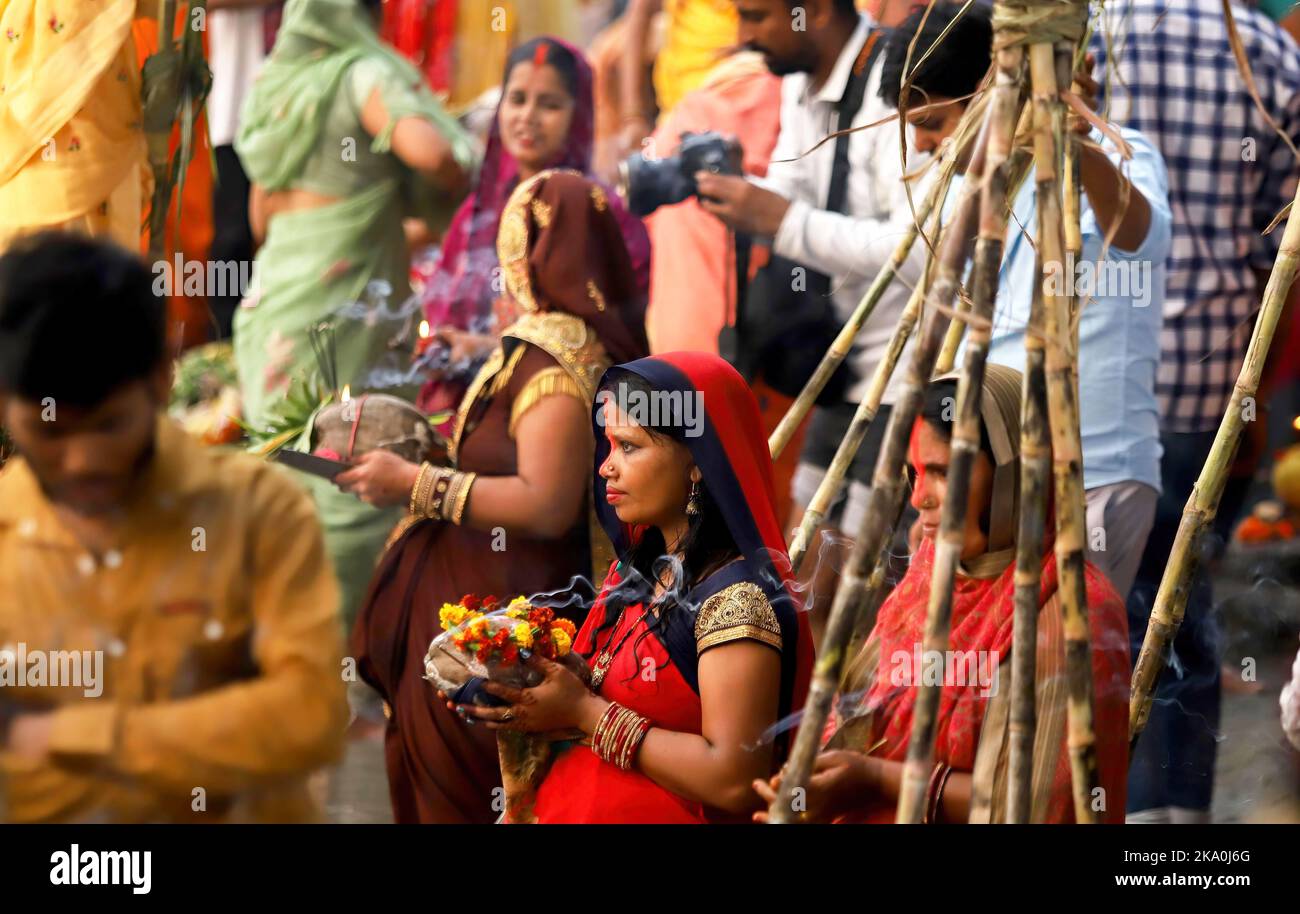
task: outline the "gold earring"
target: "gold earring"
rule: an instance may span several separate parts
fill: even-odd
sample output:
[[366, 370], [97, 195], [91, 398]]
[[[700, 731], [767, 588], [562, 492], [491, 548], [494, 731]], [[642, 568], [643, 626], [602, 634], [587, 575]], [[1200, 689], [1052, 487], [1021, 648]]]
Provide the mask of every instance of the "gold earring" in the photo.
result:
[[699, 486], [698, 482], [692, 481], [689, 495], [686, 507], [686, 514], [689, 516], [699, 516], [700, 510], [698, 502]]

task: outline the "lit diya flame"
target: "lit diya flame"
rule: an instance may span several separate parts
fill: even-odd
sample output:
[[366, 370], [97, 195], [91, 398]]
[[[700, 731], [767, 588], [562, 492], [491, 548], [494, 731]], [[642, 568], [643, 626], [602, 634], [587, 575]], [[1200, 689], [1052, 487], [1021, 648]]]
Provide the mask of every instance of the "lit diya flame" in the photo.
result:
[[1300, 416], [1296, 416], [1292, 423], [1294, 430], [1300, 431]]
[[350, 391], [350, 385], [345, 385], [341, 393], [341, 402], [345, 403], [349, 402], [351, 398]]
[[[420, 339], [427, 339], [430, 335], [430, 328], [428, 320], [422, 320], [419, 325], [418, 332]], [[1300, 422], [1300, 417], [1296, 420]]]

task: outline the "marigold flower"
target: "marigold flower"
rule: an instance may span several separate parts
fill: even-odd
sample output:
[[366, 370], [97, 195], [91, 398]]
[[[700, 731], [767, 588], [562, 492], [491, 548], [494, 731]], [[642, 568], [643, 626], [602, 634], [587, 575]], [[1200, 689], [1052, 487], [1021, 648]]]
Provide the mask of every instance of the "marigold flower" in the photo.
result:
[[533, 629], [527, 622], [522, 622], [514, 626], [513, 633], [515, 643], [522, 648], [527, 649], [533, 647]]
[[550, 635], [555, 648], [555, 652], [556, 656], [563, 656], [570, 652], [572, 645], [572, 640], [569, 634], [562, 628], [556, 627], [551, 629]]

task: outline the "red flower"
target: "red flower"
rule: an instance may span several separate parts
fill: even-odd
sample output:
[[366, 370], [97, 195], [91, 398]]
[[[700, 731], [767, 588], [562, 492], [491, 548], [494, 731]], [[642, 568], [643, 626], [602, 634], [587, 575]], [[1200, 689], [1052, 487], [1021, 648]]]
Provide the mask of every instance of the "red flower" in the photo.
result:
[[478, 598], [472, 594], [465, 594], [459, 601], [462, 606], [470, 610], [478, 610], [481, 604]]

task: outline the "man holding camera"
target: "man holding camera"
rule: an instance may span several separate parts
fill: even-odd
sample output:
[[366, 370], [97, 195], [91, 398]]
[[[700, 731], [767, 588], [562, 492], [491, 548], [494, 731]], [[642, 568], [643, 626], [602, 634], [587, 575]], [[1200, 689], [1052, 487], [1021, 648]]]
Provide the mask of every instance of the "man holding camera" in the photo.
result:
[[[810, 289], [801, 307], [816, 307], [818, 290], [830, 297], [837, 325], [848, 319], [910, 221], [895, 123], [862, 130], [895, 114], [878, 97], [885, 30], [905, 17], [913, 4], [908, 0], [879, 0], [872, 8], [876, 18], [858, 12], [854, 0], [736, 0], [741, 44], [762, 54], [771, 72], [783, 77], [780, 134], [764, 181], [702, 172], [696, 177], [702, 206], [737, 232], [771, 240], [773, 256], [791, 264], [790, 285]], [[820, 484], [902, 312], [920, 269], [909, 262], [859, 333], [836, 403], [824, 396], [812, 416], [793, 487], [794, 524]], [[847, 497], [840, 492], [828, 517], [827, 528], [853, 534], [865, 512], [878, 448], [898, 381], [887, 388], [880, 412], [850, 469]], [[838, 569], [851, 544], [836, 536], [835, 556], [821, 548], [810, 605], [829, 606]], [[822, 140], [850, 126], [856, 129], [841, 142]], [[821, 287], [813, 284], [808, 274], [824, 274]], [[908, 164], [920, 164], [924, 157], [912, 153]]]

